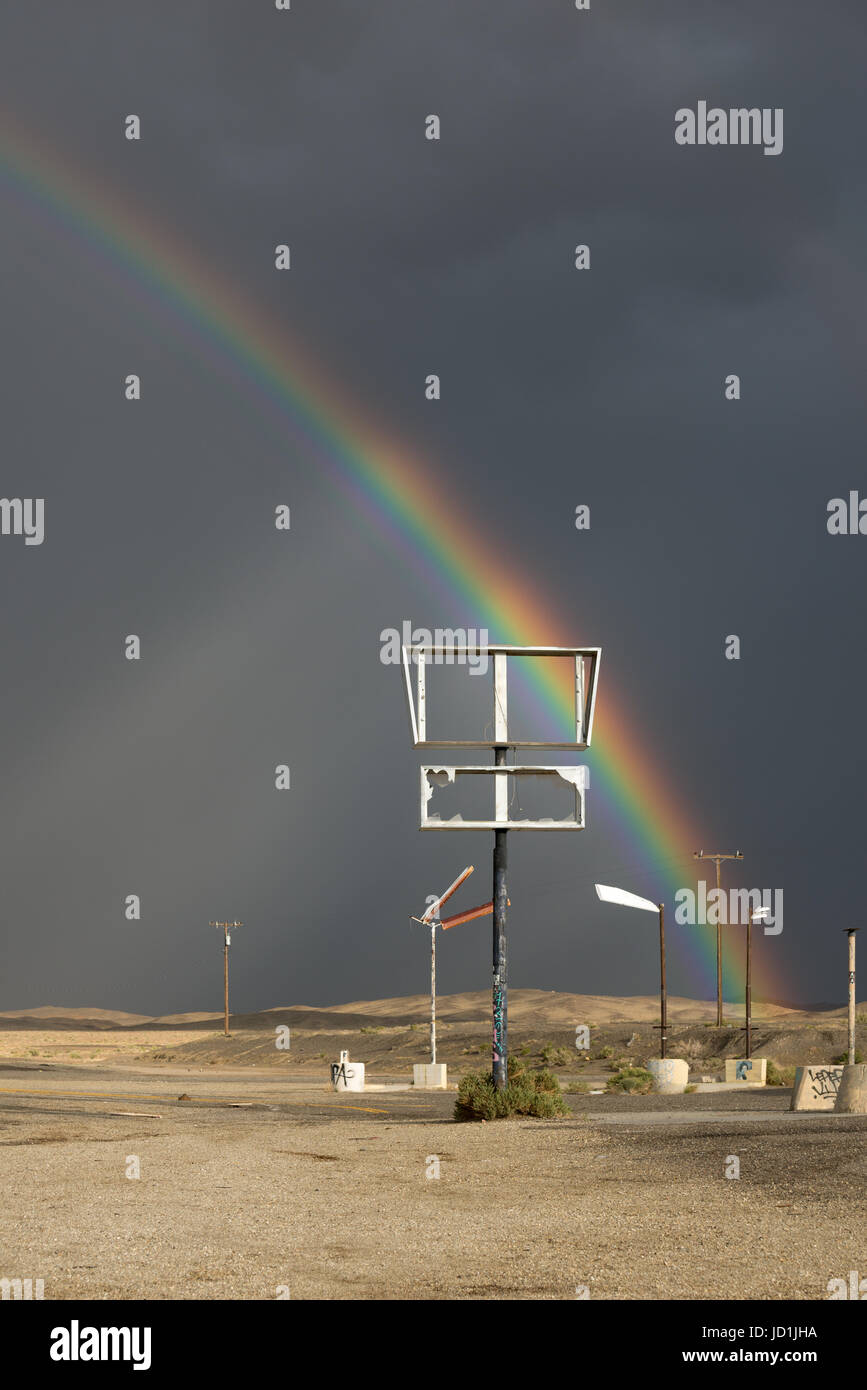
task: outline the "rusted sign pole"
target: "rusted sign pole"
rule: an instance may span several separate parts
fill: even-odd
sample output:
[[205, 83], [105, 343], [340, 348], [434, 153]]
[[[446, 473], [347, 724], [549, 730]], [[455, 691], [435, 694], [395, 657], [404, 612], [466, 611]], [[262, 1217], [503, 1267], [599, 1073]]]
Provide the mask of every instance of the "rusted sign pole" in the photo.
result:
[[[436, 990], [436, 956], [435, 933], [437, 925], [445, 930], [491, 913], [494, 905], [493, 900], [474, 908], [463, 911], [444, 919], [435, 916], [431, 921], [432, 934], [431, 939], [431, 1063], [436, 1064], [436, 1014], [435, 1010]], [[510, 901], [507, 897], [506, 906], [510, 906]], [[461, 877], [461, 881], [471, 869]]]
[[431, 922], [431, 1008], [430, 1031], [431, 1063], [436, 1064], [436, 928], [438, 924], [438, 918], [434, 916]]

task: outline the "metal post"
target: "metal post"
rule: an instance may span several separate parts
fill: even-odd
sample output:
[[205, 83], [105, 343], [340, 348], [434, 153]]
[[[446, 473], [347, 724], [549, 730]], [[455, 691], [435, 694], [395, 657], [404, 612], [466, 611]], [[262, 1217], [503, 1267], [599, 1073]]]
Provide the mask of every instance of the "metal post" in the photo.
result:
[[847, 930], [848, 940], [848, 1065], [855, 1065], [856, 1047], [855, 1049], [856, 1005], [855, 982], [855, 933], [860, 928], [851, 928]]
[[431, 1016], [430, 1029], [431, 1063], [436, 1064], [436, 1013], [435, 1009], [436, 987], [436, 940], [435, 936], [437, 923], [435, 916], [431, 924]]
[[[500, 1090], [506, 1087], [508, 1080], [507, 1017], [507, 963], [506, 940], [507, 899], [507, 830], [494, 831], [493, 872], [493, 991], [492, 1004], [493, 1026], [492, 1071], [495, 1087]], [[495, 764], [502, 767], [506, 764], [507, 748], [498, 746], [495, 751]]]
[[749, 912], [746, 918], [746, 987], [743, 996], [746, 1012], [746, 1059], [753, 1055], [753, 913]]
[[227, 1038], [229, 1035], [229, 998], [228, 975], [228, 929], [224, 929], [224, 1033]]
[[716, 857], [717, 914], [716, 941], [717, 976], [717, 1027], [721, 1027], [723, 1023], [722, 978], [721, 924], [719, 918], [719, 913], [721, 878], [721, 867], [720, 858]]
[[661, 989], [660, 993], [661, 1015], [661, 1023], [660, 1032], [661, 1038], [660, 1055], [662, 1059], [666, 1059], [667, 1035], [667, 1001], [665, 944], [664, 925], [664, 905], [660, 902], [659, 909], [661, 975]]

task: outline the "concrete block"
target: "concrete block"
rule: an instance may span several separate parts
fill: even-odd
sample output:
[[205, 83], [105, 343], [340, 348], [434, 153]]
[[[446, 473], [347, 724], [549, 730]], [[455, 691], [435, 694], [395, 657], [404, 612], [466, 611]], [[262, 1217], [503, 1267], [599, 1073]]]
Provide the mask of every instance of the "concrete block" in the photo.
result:
[[766, 1069], [767, 1063], [765, 1058], [739, 1059], [728, 1058], [725, 1063], [725, 1082], [730, 1083], [739, 1082], [754, 1085], [766, 1085]]
[[447, 1089], [447, 1065], [440, 1063], [432, 1064], [413, 1064], [413, 1086], [422, 1089]]
[[862, 1063], [842, 1066], [842, 1073], [834, 1109], [836, 1113], [862, 1115], [867, 1114], [867, 1064]]
[[349, 1061], [348, 1051], [341, 1051], [339, 1061], [331, 1063], [331, 1081], [335, 1091], [365, 1091], [365, 1064]]
[[689, 1079], [689, 1064], [683, 1059], [652, 1059], [647, 1062], [647, 1068], [654, 1078], [654, 1087], [656, 1092], [662, 1094], [683, 1094]]
[[791, 1111], [825, 1111], [834, 1109], [843, 1067], [838, 1065], [825, 1066], [809, 1065], [796, 1068]]

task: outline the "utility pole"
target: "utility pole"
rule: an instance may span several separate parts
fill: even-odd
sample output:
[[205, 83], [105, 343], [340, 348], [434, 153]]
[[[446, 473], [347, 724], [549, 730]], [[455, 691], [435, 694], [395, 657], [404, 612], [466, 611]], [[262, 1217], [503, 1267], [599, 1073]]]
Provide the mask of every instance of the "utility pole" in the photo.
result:
[[856, 1051], [855, 1044], [856, 1006], [855, 983], [855, 934], [859, 928], [846, 929], [848, 937], [848, 1064], [851, 1066], [855, 1064]]
[[224, 958], [224, 1036], [229, 1037], [229, 996], [228, 973], [228, 952], [231, 939], [229, 933], [231, 928], [243, 925], [240, 921], [227, 922], [211, 921], [209, 925], [224, 929], [224, 946], [223, 950]]
[[[716, 940], [717, 948], [717, 1026], [721, 1027], [723, 1022], [722, 971], [722, 940], [721, 927], [718, 911], [717, 920], [717, 936]], [[743, 854], [739, 851], [732, 853], [720, 853], [706, 854], [701, 850], [694, 853], [694, 858], [698, 860], [709, 859], [715, 861], [716, 871], [717, 904], [719, 910], [719, 894], [721, 879], [721, 862], [725, 860], [743, 860]]]

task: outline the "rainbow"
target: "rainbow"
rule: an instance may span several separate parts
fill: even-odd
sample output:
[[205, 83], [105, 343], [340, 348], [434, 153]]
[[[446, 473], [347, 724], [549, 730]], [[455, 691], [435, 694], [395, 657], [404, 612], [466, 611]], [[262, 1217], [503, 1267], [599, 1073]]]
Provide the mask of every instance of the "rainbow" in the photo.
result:
[[[114, 191], [79, 169], [37, 137], [5, 117], [0, 120], [0, 179], [25, 211], [69, 234], [82, 256], [95, 257], [102, 277], [115, 281], [150, 312], [168, 314], [175, 330], [241, 390], [253, 393], [285, 440], [287, 433], [316, 455], [317, 464], [444, 602], [468, 615], [467, 625], [487, 627], [493, 641], [519, 645], [568, 645], [576, 640], [574, 629], [530, 577], [505, 564], [478, 524], [448, 492], [429, 465], [349, 399], [278, 322], [216, 270], [147, 213], [122, 202]], [[702, 839], [696, 820], [677, 800], [650, 756], [623, 701], [606, 681], [603, 668], [592, 755], [592, 808], [634, 863], [632, 882], [622, 885], [670, 904], [674, 890], [697, 875], [690, 871], [691, 851]], [[716, 993], [715, 932], [690, 926], [672, 931], [672, 949], [686, 962], [691, 988]], [[534, 677], [538, 705], [562, 722], [570, 713], [570, 695], [550, 673]], [[742, 997], [742, 932], [726, 934], [725, 995], [733, 1000]], [[786, 989], [777, 969], [771, 981], [758, 960], [755, 971], [757, 992], [778, 996]], [[585, 614], [580, 640], [605, 645]]]

